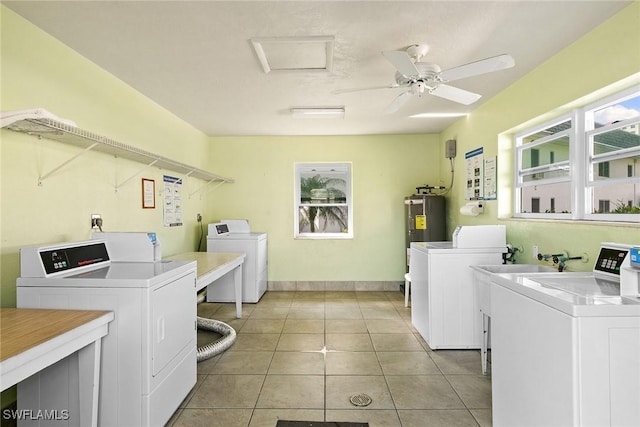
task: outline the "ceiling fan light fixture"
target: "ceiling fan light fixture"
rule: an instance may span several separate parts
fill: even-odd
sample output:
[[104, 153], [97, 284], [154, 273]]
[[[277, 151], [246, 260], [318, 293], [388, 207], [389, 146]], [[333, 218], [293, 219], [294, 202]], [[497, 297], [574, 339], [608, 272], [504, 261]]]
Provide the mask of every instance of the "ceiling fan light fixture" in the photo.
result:
[[344, 118], [345, 112], [345, 107], [294, 107], [290, 109], [290, 111], [293, 118]]
[[385, 112], [392, 113], [398, 110], [410, 97], [415, 95], [419, 97], [426, 91], [432, 95], [464, 105], [471, 105], [480, 99], [482, 95], [443, 83], [514, 67], [515, 62], [510, 55], [504, 54], [469, 63], [442, 71], [439, 65], [419, 60], [428, 52], [428, 45], [412, 45], [405, 51], [382, 51], [383, 56], [396, 68], [395, 78], [397, 87], [408, 87], [407, 91], [396, 97]]

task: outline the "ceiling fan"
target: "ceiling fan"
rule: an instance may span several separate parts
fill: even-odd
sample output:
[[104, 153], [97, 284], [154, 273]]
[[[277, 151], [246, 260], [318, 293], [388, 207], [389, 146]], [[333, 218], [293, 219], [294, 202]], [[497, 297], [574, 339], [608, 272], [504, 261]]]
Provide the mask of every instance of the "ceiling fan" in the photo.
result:
[[437, 64], [420, 61], [427, 53], [430, 46], [423, 44], [409, 46], [405, 51], [383, 51], [382, 53], [389, 62], [396, 68], [395, 83], [387, 86], [375, 87], [337, 91], [334, 93], [341, 93], [365, 90], [389, 88], [405, 88], [409, 89], [395, 98], [385, 110], [386, 113], [392, 113], [400, 109], [411, 97], [416, 96], [420, 97], [424, 92], [465, 105], [469, 105], [477, 101], [482, 95], [444, 84], [449, 82], [513, 67], [515, 63], [513, 58], [508, 53], [484, 59], [442, 71]]

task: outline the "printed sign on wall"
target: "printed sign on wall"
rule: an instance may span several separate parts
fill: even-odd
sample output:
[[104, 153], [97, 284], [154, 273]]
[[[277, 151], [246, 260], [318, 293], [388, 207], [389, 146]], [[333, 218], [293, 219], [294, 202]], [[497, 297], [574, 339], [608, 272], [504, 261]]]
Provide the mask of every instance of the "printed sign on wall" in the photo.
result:
[[481, 200], [484, 196], [483, 182], [484, 170], [483, 147], [465, 153], [466, 169], [466, 189], [465, 198], [468, 200]]
[[182, 217], [182, 179], [165, 175], [163, 176], [164, 185], [164, 226], [166, 227], [183, 226]]
[[484, 160], [484, 200], [497, 200], [497, 156], [495, 156]]

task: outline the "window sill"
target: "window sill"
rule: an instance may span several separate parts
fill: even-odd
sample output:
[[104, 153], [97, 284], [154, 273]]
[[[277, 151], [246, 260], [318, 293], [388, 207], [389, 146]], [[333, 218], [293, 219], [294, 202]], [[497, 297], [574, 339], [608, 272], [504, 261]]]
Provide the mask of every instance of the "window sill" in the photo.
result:
[[565, 224], [573, 224], [588, 225], [614, 227], [625, 227], [640, 228], [640, 222], [619, 222], [595, 220], [575, 219], [539, 218], [511, 217], [503, 217], [497, 219], [500, 221], [528, 222], [552, 223], [556, 224], [560, 223]]
[[353, 239], [353, 235], [348, 233], [315, 233], [313, 234], [303, 234], [295, 235], [294, 238], [296, 240], [342, 240]]

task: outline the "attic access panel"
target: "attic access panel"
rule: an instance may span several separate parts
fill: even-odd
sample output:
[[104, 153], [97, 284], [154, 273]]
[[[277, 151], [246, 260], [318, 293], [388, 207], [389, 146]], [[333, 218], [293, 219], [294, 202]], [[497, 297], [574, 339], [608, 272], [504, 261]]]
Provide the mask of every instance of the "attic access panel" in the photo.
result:
[[282, 37], [252, 38], [251, 41], [256, 54], [266, 74], [272, 71], [322, 71], [327, 72], [332, 70], [334, 41], [334, 36], [305, 36], [303, 37]]

